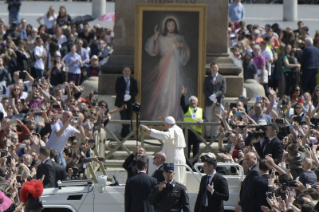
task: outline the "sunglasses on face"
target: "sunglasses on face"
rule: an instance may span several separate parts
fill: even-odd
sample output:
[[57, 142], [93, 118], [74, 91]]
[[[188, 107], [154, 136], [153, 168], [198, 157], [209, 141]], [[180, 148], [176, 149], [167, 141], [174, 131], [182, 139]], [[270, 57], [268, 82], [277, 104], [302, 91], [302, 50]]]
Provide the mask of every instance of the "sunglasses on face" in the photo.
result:
[[296, 89], [295, 91], [302, 91], [300, 89]]

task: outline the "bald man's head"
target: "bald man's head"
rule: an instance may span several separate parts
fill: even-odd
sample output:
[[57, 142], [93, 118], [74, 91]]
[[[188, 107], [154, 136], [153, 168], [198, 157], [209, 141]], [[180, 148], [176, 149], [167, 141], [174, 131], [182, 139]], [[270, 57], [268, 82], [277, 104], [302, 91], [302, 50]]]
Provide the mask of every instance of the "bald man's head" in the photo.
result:
[[256, 162], [257, 164], [257, 158], [256, 154], [252, 152], [248, 152], [245, 156], [245, 159], [248, 167], [250, 167], [254, 165]]
[[63, 114], [62, 119], [62, 123], [65, 124], [69, 118], [73, 117], [73, 115], [71, 111], [65, 111]]
[[312, 159], [310, 158], [305, 158], [302, 163], [302, 168], [304, 171], [311, 170], [312, 166]]
[[157, 152], [159, 153], [156, 153], [153, 159], [153, 164], [157, 166], [161, 165], [161, 164], [165, 163], [167, 158], [165, 153], [161, 152]]
[[155, 155], [159, 156], [159, 157], [163, 163], [165, 162], [167, 158], [165, 153], [161, 152], [159, 152]]

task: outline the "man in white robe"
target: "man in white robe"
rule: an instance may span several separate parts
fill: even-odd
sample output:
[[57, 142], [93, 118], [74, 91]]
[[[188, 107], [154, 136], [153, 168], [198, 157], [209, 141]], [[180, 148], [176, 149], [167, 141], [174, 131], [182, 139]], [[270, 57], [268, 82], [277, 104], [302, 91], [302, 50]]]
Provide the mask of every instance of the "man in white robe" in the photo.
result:
[[[174, 118], [170, 116], [169, 116], [165, 118], [165, 126], [168, 131], [165, 132], [153, 129], [151, 129], [144, 125], [140, 125], [145, 131], [149, 131], [151, 137], [162, 140], [164, 142], [163, 147], [161, 151], [162, 152], [166, 154], [167, 158], [166, 162], [169, 163], [174, 163], [175, 165], [180, 164], [186, 164], [186, 161], [184, 153], [184, 149], [186, 146], [185, 138], [184, 137], [183, 130], [179, 127], [177, 126]], [[181, 166], [175, 166], [175, 176], [174, 178], [177, 182], [184, 183], [186, 179], [185, 176], [186, 175], [185, 168]]]

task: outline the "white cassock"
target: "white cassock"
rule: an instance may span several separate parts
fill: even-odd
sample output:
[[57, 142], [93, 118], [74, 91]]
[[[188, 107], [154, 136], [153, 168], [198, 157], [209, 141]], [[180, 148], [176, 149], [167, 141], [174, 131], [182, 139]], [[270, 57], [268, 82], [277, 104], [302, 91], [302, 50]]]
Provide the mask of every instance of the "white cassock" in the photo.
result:
[[[172, 126], [167, 132], [159, 131], [160, 130], [151, 129], [150, 136], [161, 140], [164, 142], [163, 148], [162, 148], [161, 152], [165, 153], [167, 157], [166, 163], [182, 164], [186, 164], [186, 161], [184, 153], [184, 149], [186, 146], [185, 138], [184, 137], [183, 130], [179, 127], [176, 125]], [[186, 175], [185, 168], [180, 166], [175, 166], [175, 175], [174, 179], [178, 182], [182, 183], [186, 183], [183, 181], [186, 180], [185, 175]]]

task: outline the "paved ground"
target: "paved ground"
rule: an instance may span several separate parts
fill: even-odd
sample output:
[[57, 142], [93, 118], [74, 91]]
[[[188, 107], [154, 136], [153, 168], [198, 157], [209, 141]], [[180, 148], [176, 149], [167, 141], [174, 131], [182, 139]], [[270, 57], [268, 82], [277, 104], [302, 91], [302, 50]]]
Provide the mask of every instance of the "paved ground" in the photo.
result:
[[[40, 16], [47, 12], [49, 8], [52, 4], [55, 8], [57, 14], [60, 6], [65, 6], [68, 14], [72, 17], [83, 15], [92, 14], [92, 2], [76, 2], [54, 1], [22, 1], [22, 5], [20, 9], [20, 18], [26, 18], [28, 23], [37, 28], [39, 25], [36, 20]], [[4, 1], [0, 1], [0, 18], [4, 18], [8, 22], [8, 17], [7, 4], [4, 3]], [[102, 27], [109, 28], [113, 28], [113, 22], [100, 21], [96, 19], [91, 25], [98, 24]], [[114, 2], [106, 2], [106, 13], [114, 12]]]
[[[68, 13], [73, 17], [78, 15], [91, 14], [92, 8], [92, 2], [76, 2], [54, 1], [23, 1], [20, 12], [20, 17], [27, 18], [28, 23], [32, 24], [34, 26], [38, 27], [38, 23], [36, 22], [36, 18], [45, 13], [48, 9], [51, 4], [58, 10], [59, 6], [64, 5], [66, 8]], [[246, 18], [247, 23], [255, 24], [259, 24], [263, 26], [267, 23], [271, 24], [276, 22], [279, 23], [282, 28], [289, 26], [296, 28], [297, 25], [296, 22], [283, 22], [283, 6], [280, 4], [267, 5], [261, 4], [245, 4]], [[313, 37], [316, 29], [319, 29], [318, 23], [319, 19], [318, 13], [319, 5], [299, 5], [298, 10], [298, 18], [304, 22], [310, 29], [310, 33]], [[4, 1], [0, 1], [0, 17], [8, 21], [7, 6]], [[97, 20], [91, 23], [93, 24], [97, 23], [104, 27], [112, 29], [113, 23], [104, 21], [99, 21]], [[114, 2], [106, 2], [106, 12], [114, 12]]]

